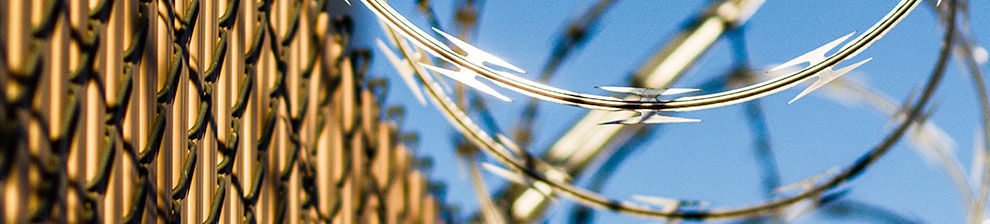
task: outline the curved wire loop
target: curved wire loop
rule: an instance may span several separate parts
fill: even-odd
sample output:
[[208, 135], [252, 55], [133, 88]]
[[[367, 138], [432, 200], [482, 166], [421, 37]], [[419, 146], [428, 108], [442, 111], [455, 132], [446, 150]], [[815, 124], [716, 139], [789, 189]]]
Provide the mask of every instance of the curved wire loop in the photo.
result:
[[[857, 161], [822, 181], [814, 181], [801, 192], [758, 204], [734, 208], [682, 209], [657, 208], [633, 202], [610, 199], [566, 182], [565, 178], [550, 172], [545, 172], [535, 168], [547, 164], [540, 159], [531, 156], [524, 151], [514, 149], [505, 137], [497, 140], [477, 126], [467, 114], [459, 109], [443, 91], [439, 83], [434, 79], [415, 55], [423, 55], [415, 53], [412, 47], [397, 36], [404, 34], [392, 26], [383, 27], [404, 58], [410, 59], [396, 66], [402, 65], [412, 69], [419, 81], [423, 83], [429, 99], [440, 109], [448, 120], [456, 129], [481, 148], [495, 157], [508, 167], [526, 178], [530, 185], [539, 188], [549, 187], [555, 192], [574, 200], [582, 205], [610, 210], [631, 215], [677, 219], [688, 219], [699, 220], [735, 218], [755, 216], [784, 209], [799, 202], [817, 197], [858, 175], [888, 151], [907, 131], [915, 119], [921, 116], [921, 112], [933, 94], [944, 72], [949, 50], [944, 45], [935, 69], [918, 101], [909, 111], [905, 120], [878, 145], [860, 157]], [[849, 46], [865, 41], [862, 36], [836, 54], [855, 54], [862, 50], [854, 50]], [[908, 8], [909, 12], [919, 1], [905, 0], [900, 3]], [[951, 19], [947, 26], [947, 33], [953, 32], [954, 25]], [[363, 0], [371, 6], [379, 0]], [[951, 43], [951, 38], [946, 38], [946, 43]], [[954, 16], [955, 10], [951, 10], [950, 14]], [[390, 53], [391, 49], [381, 49]]]
[[857, 55], [874, 43], [906, 17], [922, 0], [902, 0], [872, 27], [845, 45], [832, 55], [825, 57], [824, 54], [852, 35], [850, 34], [785, 64], [797, 65], [809, 62], [810, 66], [795, 72], [762, 82], [731, 90], [704, 95], [680, 97], [672, 100], [661, 101], [647, 97], [637, 100], [630, 100], [600, 95], [578, 93], [531, 81], [504, 71], [497, 70], [485, 64], [494, 65], [523, 74], [522, 70], [494, 56], [438, 30], [433, 29], [463, 51], [466, 55], [457, 52], [410, 22], [383, 0], [361, 0], [386, 26], [398, 34], [432, 55], [453, 64], [458, 70], [450, 70], [434, 67], [428, 68], [501, 99], [509, 99], [474, 78], [480, 76], [491, 81], [500, 86], [525, 95], [547, 101], [599, 110], [674, 111], [690, 111], [707, 109], [736, 104], [759, 98], [791, 88], [813, 77], [820, 78], [806, 92], [819, 87], [866, 61], [865, 60], [842, 69], [831, 70], [838, 64]]

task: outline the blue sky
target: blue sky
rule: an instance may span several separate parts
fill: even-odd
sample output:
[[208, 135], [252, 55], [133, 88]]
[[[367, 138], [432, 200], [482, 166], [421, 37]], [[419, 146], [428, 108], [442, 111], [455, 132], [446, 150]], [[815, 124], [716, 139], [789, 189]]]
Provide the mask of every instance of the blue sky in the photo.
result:
[[[629, 199], [632, 194], [709, 201], [713, 207], [734, 207], [757, 203], [763, 200], [759, 168], [753, 154], [753, 136], [740, 104], [716, 109], [684, 113], [680, 116], [704, 120], [699, 123], [669, 124], [653, 135], [619, 168], [601, 193], [612, 198]], [[838, 104], [824, 97], [820, 90], [788, 106], [788, 101], [804, 88], [799, 87], [763, 98], [761, 104], [766, 114], [772, 149], [784, 184], [792, 183], [834, 167], [846, 166], [877, 144], [892, 129], [884, 126], [889, 118], [867, 107]], [[684, 23], [708, 3], [704, 1], [619, 1], [604, 15], [595, 35], [563, 64], [551, 81], [551, 85], [578, 92], [606, 94], [593, 87], [605, 85], [627, 85], [629, 76], [652, 52], [681, 28]], [[896, 5], [897, 1], [767, 1], [745, 26], [744, 38], [752, 67], [765, 67], [786, 61], [853, 31], [864, 31]], [[843, 185], [849, 192], [843, 199], [870, 204], [918, 221], [934, 223], [959, 223], [965, 221], [965, 209], [948, 176], [940, 169], [921, 158], [914, 148], [902, 141], [882, 159], [853, 181]], [[553, 0], [549, 1], [486, 1], [474, 44], [530, 72], [523, 77], [535, 80], [555, 41], [571, 18], [582, 13], [596, 1]], [[862, 80], [899, 102], [923, 84], [932, 70], [942, 35], [931, 10], [921, 5], [885, 37], [856, 58], [875, 58], [847, 76]], [[407, 114], [403, 130], [420, 134], [420, 143], [414, 155], [433, 157], [434, 165], [428, 176], [447, 184], [447, 202], [461, 207], [461, 219], [475, 211], [477, 207], [467, 176], [456, 159], [451, 139], [457, 134], [434, 107], [419, 105], [383, 57], [376, 57], [370, 75], [389, 78], [391, 82], [387, 104], [404, 106]], [[958, 62], [952, 62], [935, 100], [939, 106], [932, 119], [956, 141], [956, 154], [968, 172], [976, 130], [980, 128], [975, 95], [969, 78]], [[539, 154], [588, 110], [542, 102], [531, 152]], [[731, 69], [734, 58], [729, 42], [723, 38], [677, 83], [676, 87], [693, 88]], [[501, 128], [508, 129], [513, 126], [528, 99], [523, 95], [500, 89], [515, 102], [502, 102], [490, 97], [485, 98]], [[373, 47], [373, 39], [384, 37], [372, 15], [360, 3], [354, 2], [359, 47]], [[548, 212], [545, 220], [554, 223], [566, 221], [575, 203], [561, 198]], [[596, 210], [595, 222], [649, 223], [658, 221]], [[415, 1], [392, 1], [392, 6], [423, 29], [428, 27], [422, 15], [414, 11]], [[435, 9], [444, 27], [452, 27], [452, 2], [436, 0]], [[856, 219], [837, 219], [811, 212], [794, 220], [803, 223], [845, 223]], [[972, 15], [972, 27], [977, 40], [990, 35], [990, 21]], [[977, 15], [990, 11], [990, 3], [972, 0], [970, 10]], [[490, 187], [500, 187], [505, 183], [496, 176], [486, 175]], [[586, 184], [587, 177], [578, 177], [578, 184]]]

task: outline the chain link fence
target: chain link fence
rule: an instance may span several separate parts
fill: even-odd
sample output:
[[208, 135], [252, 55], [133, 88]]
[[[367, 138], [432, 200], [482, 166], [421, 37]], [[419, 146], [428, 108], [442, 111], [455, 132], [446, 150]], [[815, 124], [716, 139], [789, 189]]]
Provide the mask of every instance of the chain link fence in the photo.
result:
[[401, 120], [401, 109], [388, 109], [388, 120], [382, 119], [380, 105], [387, 84], [381, 79], [365, 79], [371, 56], [368, 50], [348, 48], [351, 21], [340, 13], [343, 2], [323, 0], [85, 0], [10, 0], [0, 5], [0, 148], [0, 179], [3, 222], [138, 223], [288, 223], [311, 222], [374, 223], [434, 223], [440, 210], [430, 191], [432, 185], [417, 169], [419, 163], [405, 146], [416, 138], [398, 131], [395, 120]]

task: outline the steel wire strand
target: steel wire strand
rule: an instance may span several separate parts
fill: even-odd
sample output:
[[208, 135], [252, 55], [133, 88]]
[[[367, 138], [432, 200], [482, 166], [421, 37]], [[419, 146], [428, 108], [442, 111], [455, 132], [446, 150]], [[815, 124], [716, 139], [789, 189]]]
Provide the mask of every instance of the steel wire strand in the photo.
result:
[[361, 1], [389, 27], [421, 48], [442, 59], [456, 65], [461, 69], [467, 69], [501, 86], [531, 97], [562, 104], [573, 105], [591, 109], [612, 110], [649, 110], [672, 111], [689, 111], [707, 109], [736, 104], [763, 97], [792, 87], [824, 70], [828, 69], [837, 64], [858, 54], [874, 43], [908, 15], [922, 1], [918, 0], [902, 0], [891, 11], [872, 27], [843, 47], [836, 53], [819, 62], [797, 72], [759, 83], [732, 90], [704, 95], [683, 97], [661, 102], [646, 100], [633, 101], [598, 95], [576, 93], [531, 81], [472, 62], [466, 57], [455, 52], [411, 23], [382, 0], [363, 0]]
[[[586, 191], [567, 183], [547, 177], [539, 171], [533, 169], [533, 161], [541, 161], [524, 153], [522, 158], [518, 158], [501, 143], [497, 142], [480, 128], [455, 106], [432, 78], [423, 74], [422, 69], [412, 62], [408, 64], [416, 69], [419, 79], [423, 82], [435, 104], [459, 131], [512, 169], [530, 178], [536, 183], [546, 184], [555, 191], [587, 206], [602, 208], [631, 215], [698, 220], [746, 217], [780, 210], [801, 201], [815, 197], [856, 177], [886, 153], [904, 134], [921, 112], [937, 88], [945, 70], [952, 41], [951, 34], [954, 30], [954, 24], [948, 22], [946, 36], [939, 58], [921, 96], [908, 115], [906, 121], [902, 123], [875, 147], [849, 166], [823, 183], [796, 194], [755, 205], [724, 209], [704, 209], [677, 211], [661, 211], [633, 203], [608, 199], [595, 193]], [[393, 43], [399, 46], [400, 52], [407, 57], [411, 56], [406, 46], [402, 45], [393, 30], [390, 30]], [[950, 12], [951, 16], [955, 14], [954, 8]], [[950, 5], [954, 5], [954, 1], [950, 1]]]

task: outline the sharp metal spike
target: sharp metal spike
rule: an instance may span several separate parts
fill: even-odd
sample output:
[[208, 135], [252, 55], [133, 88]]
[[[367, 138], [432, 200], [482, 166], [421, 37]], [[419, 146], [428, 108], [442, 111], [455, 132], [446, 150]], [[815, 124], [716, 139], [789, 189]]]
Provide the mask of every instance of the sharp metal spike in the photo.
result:
[[[415, 44], [407, 39], [401, 39], [400, 42], [403, 42], [405, 45], [402, 46], [410, 46], [407, 48], [407, 54], [413, 55], [413, 61], [419, 63], [432, 63], [428, 58], [424, 56], [429, 53], [425, 52]], [[440, 78], [435, 78], [434, 80], [441, 85], [442, 88], [449, 92], [454, 90], [444, 79]], [[431, 75], [429, 74], [423, 74], [426, 75]]]
[[938, 128], [930, 121], [925, 121], [921, 123], [911, 126], [909, 130], [910, 134], [909, 141], [912, 147], [914, 147], [928, 166], [933, 167], [943, 164], [950, 164], [958, 162], [949, 158], [955, 158], [955, 149], [957, 146], [954, 140], [947, 134]]
[[907, 111], [912, 107], [913, 101], [916, 97], [920, 88], [916, 87], [909, 93], [907, 98], [903, 102], [898, 110], [892, 114], [890, 118], [883, 126], [884, 129], [888, 128], [891, 125], [902, 120], [906, 114]]
[[801, 181], [791, 184], [779, 187], [771, 191], [772, 193], [777, 194], [784, 192], [802, 188], [805, 189], [812, 187], [820, 180], [831, 175], [831, 174], [835, 173], [839, 171], [839, 167], [833, 167], [823, 172], [807, 178]]
[[683, 200], [667, 198], [650, 196], [638, 195], [631, 195], [632, 199], [640, 201], [647, 203], [658, 205], [665, 207], [672, 206], [706, 206], [710, 204], [709, 202], [703, 201]]
[[[631, 197], [635, 200], [651, 204], [660, 206], [662, 211], [667, 212], [674, 212], [680, 209], [685, 206], [703, 206], [708, 204], [708, 202], [700, 201], [686, 201], [675, 199], [657, 197], [638, 195], [632, 195]], [[667, 223], [679, 223], [680, 219], [670, 218]]]
[[510, 139], [502, 134], [496, 133], [496, 137], [505, 147], [514, 152], [518, 155], [524, 155], [526, 152], [522, 150], [519, 146]]
[[645, 112], [640, 112], [637, 116], [630, 118], [602, 123], [599, 125], [617, 124], [621, 124], [625, 125], [632, 124], [647, 124], [670, 123], [700, 122], [701, 120], [697, 119], [683, 118], [666, 116], [660, 115], [655, 111], [647, 111]]
[[[414, 62], [429, 62], [428, 58], [424, 56], [426, 53], [417, 44], [412, 42], [407, 38], [403, 35], [397, 36], [390, 25], [388, 25], [383, 21], [379, 19], [378, 21], [389, 40], [396, 40], [395, 44], [396, 44], [400, 51], [404, 51], [405, 55], [411, 55], [411, 60]], [[451, 87], [447, 83], [444, 79], [437, 78], [433, 79], [442, 86], [444, 90], [448, 91], [453, 91]], [[432, 74], [422, 71], [418, 71], [423, 75], [431, 76]], [[421, 70], [418, 68], [414, 68], [414, 70]]]
[[974, 155], [972, 159], [970, 170], [970, 182], [973, 188], [977, 190], [977, 186], [982, 182], [980, 180], [984, 174], [984, 170], [986, 165], [986, 156], [987, 154], [985, 146], [985, 141], [983, 133], [978, 128], [974, 133], [973, 145], [973, 149]]
[[702, 89], [684, 88], [666, 88], [661, 95], [663, 96], [672, 95], [684, 94], [685, 93], [700, 91]]
[[637, 95], [645, 99], [650, 99], [657, 100], [657, 97], [662, 96], [682, 94], [691, 92], [700, 91], [700, 89], [676, 88], [646, 88], [628, 87], [606, 86], [599, 86], [595, 88], [603, 89], [607, 91]]
[[664, 210], [668, 210], [672, 211], [677, 209], [681, 205], [682, 201], [675, 199], [658, 197], [638, 195], [632, 195], [631, 198], [635, 200], [651, 204], [661, 206]]
[[520, 174], [489, 163], [484, 162], [480, 164], [482, 168], [490, 173], [494, 174], [512, 182], [519, 184], [525, 185], [529, 184], [526, 178]]
[[472, 71], [463, 67], [459, 67], [457, 71], [441, 68], [426, 64], [422, 63], [418, 63], [429, 70], [442, 74], [468, 86], [485, 93], [507, 102], [511, 102], [511, 99], [499, 93], [492, 88], [476, 79], [475, 79], [478, 75]]
[[484, 51], [470, 44], [444, 32], [436, 28], [433, 28], [434, 31], [440, 34], [466, 53], [466, 58], [474, 64], [482, 65], [486, 62], [506, 68], [516, 72], [525, 74], [527, 72], [498, 57]]
[[546, 176], [548, 178], [552, 180], [559, 181], [568, 181], [572, 180], [572, 178], [569, 174], [558, 167], [552, 166], [548, 164], [542, 163], [540, 163], [539, 168]]
[[413, 77], [414, 70], [409, 63], [408, 59], [399, 59], [391, 49], [380, 39], [376, 39], [378, 46], [388, 60], [393, 66], [397, 71], [404, 82], [410, 90], [421, 105], [426, 105], [426, 101], [420, 89], [419, 85]]
[[815, 74], [818, 79], [807, 88], [799, 94], [795, 98], [787, 103], [790, 104], [801, 98], [811, 92], [825, 85], [839, 77], [849, 72], [867, 62], [873, 59], [872, 58], [868, 58], [864, 60], [854, 64], [848, 66], [838, 70], [832, 70], [832, 68], [827, 68]]
[[920, 121], [924, 123], [929, 122], [929, 118], [930, 118], [932, 114], [934, 114], [937, 109], [938, 109], [942, 102], [941, 98], [935, 98], [931, 104], [931, 105], [925, 114], [923, 114], [919, 120]]
[[[568, 181], [572, 179], [572, 178], [568, 173], [557, 167], [545, 163], [540, 160], [532, 160], [533, 163], [535, 163], [535, 168], [541, 172], [547, 175], [547, 177], [553, 179], [563, 181]], [[524, 151], [509, 138], [501, 134], [496, 134], [496, 137], [500, 143], [502, 143], [505, 147], [514, 152], [518, 155], [530, 156], [528, 153]], [[531, 162], [528, 159], [527, 162]]]
[[817, 194], [816, 197], [808, 200], [815, 200], [813, 201], [803, 201], [799, 203], [796, 203], [782, 212], [783, 217], [782, 220], [788, 223], [792, 222], [798, 217], [815, 208], [815, 202], [821, 198]]
[[827, 53], [856, 33], [857, 32], [852, 32], [820, 47], [791, 60], [777, 66], [767, 71], [768, 72], [772, 72], [780, 70], [789, 67], [805, 63], [816, 64], [823, 61], [827, 58], [826, 53]]
[[491, 173], [504, 178], [514, 183], [522, 185], [531, 186], [531, 189], [535, 190], [545, 197], [549, 197], [553, 190], [550, 186], [543, 182], [534, 180], [519, 173], [515, 172], [509, 170], [489, 163], [481, 163], [481, 167], [485, 170]]

